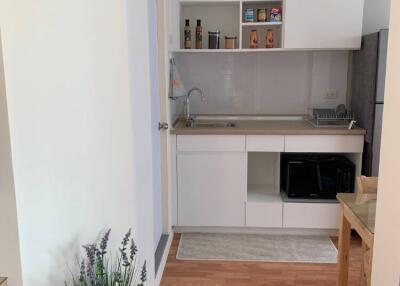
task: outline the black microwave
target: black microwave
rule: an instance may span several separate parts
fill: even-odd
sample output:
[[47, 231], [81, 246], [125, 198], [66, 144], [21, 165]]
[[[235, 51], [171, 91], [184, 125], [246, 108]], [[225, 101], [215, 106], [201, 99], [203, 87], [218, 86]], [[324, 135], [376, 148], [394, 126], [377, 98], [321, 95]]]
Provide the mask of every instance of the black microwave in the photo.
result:
[[355, 164], [348, 159], [344, 155], [330, 154], [317, 154], [283, 153], [281, 156], [281, 189], [291, 198], [299, 198], [332, 199], [336, 198], [336, 193], [353, 193], [355, 181]]

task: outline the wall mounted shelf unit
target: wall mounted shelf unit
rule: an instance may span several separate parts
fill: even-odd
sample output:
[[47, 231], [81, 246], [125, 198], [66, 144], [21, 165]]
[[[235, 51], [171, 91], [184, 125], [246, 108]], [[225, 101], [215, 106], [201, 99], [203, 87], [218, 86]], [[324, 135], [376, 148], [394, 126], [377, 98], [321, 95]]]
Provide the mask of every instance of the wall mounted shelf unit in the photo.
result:
[[[169, 30], [169, 51], [173, 53], [185, 53], [208, 52], [214, 53], [249, 52], [303, 51], [320, 50], [355, 50], [360, 49], [361, 43], [364, 0], [338, 0], [332, 1], [310, 0], [222, 0], [168, 0], [169, 10], [167, 15]], [[220, 50], [208, 50], [208, 31], [214, 31], [218, 29], [221, 33]], [[203, 48], [199, 50], [195, 49], [195, 28], [197, 18], [202, 20], [203, 34]], [[192, 38], [192, 49], [184, 50], [184, 31], [185, 19], [190, 19]], [[237, 50], [225, 50], [225, 36], [237, 36]], [[270, 8], [281, 8], [282, 22], [270, 22]], [[274, 36], [274, 48], [265, 48], [265, 38], [267, 29], [272, 29]], [[258, 49], [250, 49], [250, 32], [256, 29], [259, 41]], [[257, 22], [257, 9], [267, 8], [267, 22]], [[254, 9], [255, 22], [245, 22], [245, 9]]]

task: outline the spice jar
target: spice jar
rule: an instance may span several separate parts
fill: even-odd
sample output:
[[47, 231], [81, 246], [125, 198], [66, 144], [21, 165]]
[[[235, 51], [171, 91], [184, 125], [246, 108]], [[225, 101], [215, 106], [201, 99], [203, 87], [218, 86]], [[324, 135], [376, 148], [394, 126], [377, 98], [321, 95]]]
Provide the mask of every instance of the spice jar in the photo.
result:
[[208, 34], [209, 35], [208, 44], [209, 49], [219, 49], [220, 47], [220, 31], [216, 30], [218, 31], [209, 31]]
[[251, 30], [250, 37], [250, 48], [258, 48], [258, 37], [257, 30]]
[[282, 20], [282, 13], [281, 8], [271, 8], [270, 13], [270, 20], [268, 21], [273, 22], [281, 22]]
[[225, 49], [236, 49], [237, 47], [236, 48], [236, 43], [237, 37], [235, 36], [230, 36], [232, 37], [226, 36], [225, 39]]
[[254, 9], [250, 8], [246, 9], [245, 10], [244, 17], [244, 21], [247, 22], [254, 22], [255, 18], [254, 15], [255, 17], [254, 13]]
[[257, 14], [257, 18], [258, 22], [266, 22], [267, 20], [267, 13], [266, 9], [262, 8], [263, 9], [258, 9]]

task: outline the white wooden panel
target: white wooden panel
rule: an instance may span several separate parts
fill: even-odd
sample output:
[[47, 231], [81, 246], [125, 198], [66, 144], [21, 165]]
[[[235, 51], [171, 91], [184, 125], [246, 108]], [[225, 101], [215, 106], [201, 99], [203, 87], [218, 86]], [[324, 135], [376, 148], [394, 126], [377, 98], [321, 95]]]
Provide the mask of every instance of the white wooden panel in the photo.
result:
[[322, 153], [326, 152], [349, 153], [363, 153], [364, 136], [332, 135], [290, 135], [285, 137], [285, 152], [318, 152]]
[[245, 135], [179, 135], [177, 143], [178, 145], [178, 151], [231, 151], [245, 151]]
[[170, 160], [170, 178], [171, 190], [169, 200], [169, 205], [170, 209], [169, 213], [170, 215], [171, 223], [173, 226], [177, 225], [178, 217], [178, 208], [177, 201], [178, 203], [177, 170], [177, 136], [175, 135], [171, 135], [170, 138], [171, 157]]
[[335, 229], [339, 227], [340, 209], [340, 204], [336, 203], [331, 204], [329, 203], [284, 203], [283, 208], [283, 226], [286, 228], [312, 228], [331, 229]]
[[247, 135], [246, 138], [246, 151], [251, 152], [283, 152], [284, 150], [284, 136], [276, 135]]
[[244, 226], [245, 222], [246, 178], [246, 170], [247, 158], [246, 153], [242, 152], [202, 152], [198, 153], [182, 153], [178, 155], [178, 225], [183, 226]]
[[251, 227], [267, 227], [282, 228], [282, 220], [283, 202], [273, 202], [269, 203], [263, 202], [258, 203], [256, 202], [246, 202], [246, 226]]
[[335, 48], [342, 49], [359, 49], [361, 44], [364, 0], [286, 0], [284, 15], [285, 27], [284, 48], [302, 48], [331, 49]]

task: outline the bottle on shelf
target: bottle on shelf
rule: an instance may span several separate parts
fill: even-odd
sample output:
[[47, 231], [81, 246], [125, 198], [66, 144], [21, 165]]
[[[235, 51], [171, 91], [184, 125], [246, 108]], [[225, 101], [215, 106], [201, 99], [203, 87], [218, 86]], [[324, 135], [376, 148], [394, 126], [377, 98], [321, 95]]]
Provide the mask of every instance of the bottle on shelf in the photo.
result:
[[185, 20], [184, 35], [184, 48], [187, 49], [191, 49], [191, 33], [190, 20], [188, 19]]
[[199, 19], [197, 20], [196, 33], [196, 40], [195, 45], [196, 49], [202, 49], [202, 31], [201, 20]]
[[258, 37], [257, 30], [251, 30], [250, 37], [250, 48], [254, 49], [258, 48]]
[[273, 30], [271, 29], [267, 29], [266, 36], [265, 35], [266, 43], [266, 48], [274, 48], [274, 37]]

